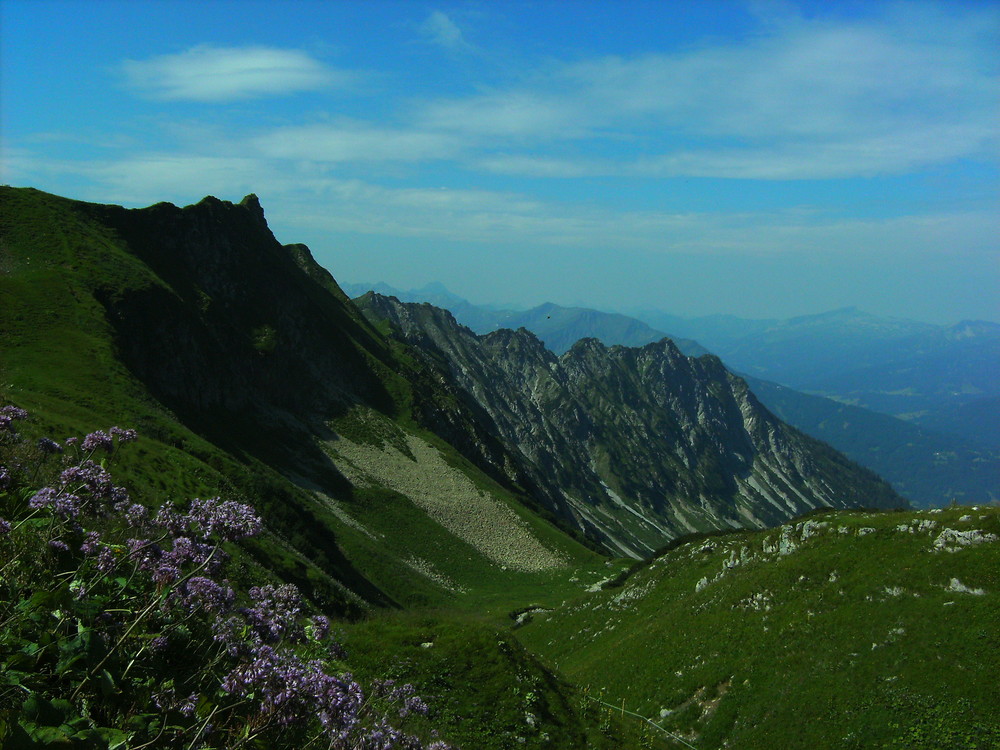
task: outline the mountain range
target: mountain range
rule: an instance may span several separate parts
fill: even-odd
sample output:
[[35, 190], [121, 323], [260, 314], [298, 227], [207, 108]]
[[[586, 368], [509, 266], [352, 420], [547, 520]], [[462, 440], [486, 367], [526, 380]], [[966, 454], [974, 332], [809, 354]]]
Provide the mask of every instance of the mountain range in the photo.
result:
[[829, 449], [782, 424], [759, 403], [742, 381], [728, 373], [715, 356], [687, 357], [668, 339], [640, 347], [606, 347], [595, 339], [583, 339], [558, 358], [526, 329], [501, 329], [481, 337], [457, 323], [449, 312], [427, 305], [408, 304], [372, 293], [357, 301], [372, 322], [387, 321], [404, 340], [432, 360], [444, 360], [452, 377], [488, 416], [489, 430], [518, 451], [533, 485], [542, 488], [547, 505], [582, 531], [598, 536], [619, 553], [642, 556], [683, 533], [748, 526], [763, 527], [814, 508], [865, 505], [888, 508], [901, 502], [891, 490]]
[[[993, 635], [1000, 514], [988, 507], [917, 513], [880, 477], [785, 423], [713, 354], [689, 356], [663, 337], [628, 347], [584, 337], [558, 356], [526, 328], [473, 332], [444, 309], [371, 294], [353, 302], [305, 246], [275, 240], [255, 195], [235, 204], [210, 198], [183, 208], [161, 203], [142, 210], [79, 202], [34, 190], [1, 187], [0, 200], [0, 402], [28, 410], [25, 438], [79, 434], [110, 423], [136, 427], [140, 437], [114, 470], [133, 497], [153, 509], [182, 498], [220, 496], [256, 506], [265, 527], [259, 536], [231, 545], [237, 584], [294, 583], [312, 608], [337, 619], [350, 671], [368, 681], [411, 681], [432, 706], [428, 720], [451, 744], [480, 748], [667, 748], [681, 740], [707, 747], [763, 747], [784, 736], [790, 748], [841, 741], [862, 748], [867, 714], [878, 715], [882, 744], [918, 736], [909, 706], [926, 707], [939, 737], [1000, 737], [989, 693], [998, 651]], [[0, 692], [0, 741], [13, 726], [38, 728], [44, 712], [18, 716], [19, 697]], [[791, 673], [803, 679], [817, 670], [828, 676], [800, 695], [786, 689]], [[893, 619], [869, 651], [863, 623]], [[0, 489], [0, 517], [9, 518], [22, 500]], [[808, 734], [789, 722], [799, 709], [811, 718]], [[71, 712], [76, 693], [44, 698]], [[52, 724], [46, 736], [70, 738], [71, 725]], [[788, 631], [787, 649], [766, 656]]]
[[[808, 393], [734, 368], [750, 386], [755, 396], [770, 410], [805, 433], [823, 441], [887, 479], [900, 494], [921, 507], [943, 506], [953, 502], [993, 502], [1000, 486], [1000, 450], [993, 438], [1000, 423], [992, 410], [1000, 400], [981, 397], [959, 406], [952, 404], [915, 422], [856, 405], [847, 400]], [[913, 343], [914, 335], [941, 342], [955, 337], [942, 328], [916, 322], [877, 318], [850, 309], [786, 322], [745, 320], [723, 316], [692, 320], [646, 312], [649, 319], [710, 335], [728, 351], [753, 350], [743, 337], [782, 334], [783, 348], [772, 357], [788, 371], [816, 369], [811, 358], [820, 349], [824, 363], [848, 361], [860, 351], [877, 351], [886, 339], [911, 341], [912, 347], [897, 343], [897, 349], [915, 357], [921, 342]], [[627, 316], [584, 308], [565, 308], [549, 303], [521, 312], [470, 304], [438, 283], [405, 292], [380, 284], [344, 284], [344, 290], [356, 297], [370, 287], [404, 301], [425, 302], [451, 310], [460, 323], [483, 335], [508, 322], [532, 330], [556, 355], [565, 352], [580, 338], [596, 338], [608, 345], [639, 346], [668, 337], [686, 354], [697, 357], [709, 351], [694, 339], [676, 337]], [[936, 380], [934, 371], [926, 372], [911, 362], [909, 378], [913, 383], [924, 383], [923, 390], [948, 391], [947, 378]], [[984, 362], [993, 357], [994, 341], [988, 334], [969, 345]], [[979, 379], [988, 382], [996, 377], [989, 367], [978, 367]], [[949, 419], [952, 430], [938, 424]], [[906, 386], [916, 393], [918, 385]], [[991, 323], [981, 326], [989, 332]]]

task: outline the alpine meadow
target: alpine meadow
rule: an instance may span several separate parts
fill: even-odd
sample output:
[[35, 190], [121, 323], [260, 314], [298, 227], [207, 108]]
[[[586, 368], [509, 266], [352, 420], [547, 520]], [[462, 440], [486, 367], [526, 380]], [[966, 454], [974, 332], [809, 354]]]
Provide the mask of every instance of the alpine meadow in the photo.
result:
[[7, 0], [0, 7], [0, 633], [0, 748], [373, 750], [1000, 749], [1000, 222], [1000, 54], [1000, 5], [994, 0], [605, 3], [344, 2]]

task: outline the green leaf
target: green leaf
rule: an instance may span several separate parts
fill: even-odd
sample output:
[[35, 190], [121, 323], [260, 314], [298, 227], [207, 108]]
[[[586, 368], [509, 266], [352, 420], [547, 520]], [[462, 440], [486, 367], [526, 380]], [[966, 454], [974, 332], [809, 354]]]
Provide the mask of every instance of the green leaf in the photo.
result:
[[36, 744], [33, 746], [46, 748], [69, 747], [73, 747], [73, 742], [69, 735], [59, 727], [51, 726], [38, 726], [29, 732], [29, 735]]
[[97, 679], [101, 693], [105, 697], [110, 697], [116, 694], [117, 690], [111, 673], [106, 669], [102, 669]]
[[130, 739], [130, 735], [119, 729], [101, 727], [97, 730], [102, 740], [107, 743], [108, 750], [116, 750], [117, 748], [126, 747]]

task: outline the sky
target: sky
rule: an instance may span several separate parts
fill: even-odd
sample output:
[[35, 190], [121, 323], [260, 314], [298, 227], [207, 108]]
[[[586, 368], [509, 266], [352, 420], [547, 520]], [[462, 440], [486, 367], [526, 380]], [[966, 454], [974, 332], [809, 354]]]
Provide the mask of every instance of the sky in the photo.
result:
[[256, 192], [281, 243], [305, 242], [338, 280], [415, 288], [436, 280], [472, 302], [528, 307], [545, 301], [623, 311], [647, 307], [687, 316], [722, 313], [750, 317], [788, 317], [852, 306], [877, 314], [946, 324], [972, 318], [1000, 321], [1000, 2], [761, 1], [467, 2], [160, 0], [3, 0], [0, 4], [0, 181], [88, 201], [141, 207], [165, 200], [186, 206], [209, 194], [231, 202]]

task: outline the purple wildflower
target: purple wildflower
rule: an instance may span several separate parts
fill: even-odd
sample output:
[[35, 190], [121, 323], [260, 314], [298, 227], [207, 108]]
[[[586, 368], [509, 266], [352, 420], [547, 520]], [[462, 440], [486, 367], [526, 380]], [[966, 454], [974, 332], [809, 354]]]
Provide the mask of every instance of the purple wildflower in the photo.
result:
[[75, 437], [69, 437], [64, 441], [64, 445], [68, 448], [74, 446], [79, 442], [79, 438]]
[[101, 546], [97, 555], [97, 562], [96, 566], [99, 572], [106, 573], [114, 569], [117, 563], [114, 552], [108, 546]]
[[11, 481], [11, 475], [6, 467], [0, 466], [0, 490], [6, 489], [9, 485]]
[[161, 691], [153, 694], [152, 698], [155, 705], [162, 711], [166, 711], [172, 708], [176, 703], [175, 691], [171, 686]]
[[102, 430], [97, 430], [87, 435], [81, 444], [82, 450], [88, 453], [92, 453], [102, 448], [109, 453], [113, 451], [114, 447], [114, 443], [112, 437]]
[[208, 611], [220, 613], [228, 611], [235, 600], [235, 593], [226, 581], [220, 584], [206, 577], [197, 576], [189, 579], [186, 583], [182, 601], [189, 610], [201, 607]]
[[188, 717], [194, 714], [197, 705], [198, 697], [198, 693], [192, 693], [183, 701], [179, 705], [178, 709], [181, 714]]
[[251, 506], [229, 500], [223, 501], [219, 497], [203, 500], [196, 498], [191, 501], [188, 518], [200, 528], [202, 536], [206, 538], [215, 535], [225, 541], [233, 541], [258, 534], [261, 528], [261, 521]]
[[69, 551], [69, 546], [63, 541], [59, 539], [53, 539], [48, 542], [49, 547], [58, 551]]
[[91, 531], [86, 533], [85, 538], [79, 549], [84, 555], [89, 556], [93, 555], [99, 551], [102, 547], [100, 543], [100, 533], [96, 531]]
[[248, 646], [242, 637], [244, 623], [242, 619], [234, 615], [226, 618], [217, 618], [212, 622], [213, 639], [225, 647], [228, 654], [232, 657], [236, 656]]
[[312, 638], [318, 641], [325, 639], [329, 633], [330, 623], [329, 619], [323, 615], [318, 615], [312, 618], [309, 631]]
[[43, 453], [50, 454], [63, 453], [63, 447], [53, 440], [47, 437], [41, 437], [38, 441], [37, 446]]
[[6, 520], [0, 517], [0, 534], [5, 535], [10, 533], [11, 528], [11, 524]]
[[404, 700], [403, 706], [400, 709], [399, 714], [402, 719], [412, 713], [416, 713], [421, 715], [425, 715], [429, 712], [429, 707], [419, 696], [413, 695], [409, 695]]
[[125, 429], [115, 426], [110, 428], [109, 432], [112, 437], [118, 437], [119, 443], [129, 442], [134, 441], [137, 437], [137, 432], [133, 429]]
[[185, 533], [187, 529], [187, 525], [186, 518], [168, 504], [164, 504], [158, 511], [153, 521], [155, 525], [166, 530], [175, 535]]
[[0, 408], [0, 415], [6, 416], [14, 420], [22, 420], [28, 418], [28, 412], [21, 408], [12, 405], [8, 405]]
[[301, 601], [298, 590], [294, 585], [287, 584], [279, 586], [267, 585], [259, 587], [252, 587], [248, 593], [257, 605], [243, 611], [258, 638], [265, 643], [279, 641], [286, 636], [293, 640], [301, 640], [302, 630], [297, 624], [297, 618], [301, 611]]
[[139, 526], [145, 523], [149, 517], [149, 511], [144, 505], [138, 504], [131, 504], [125, 511], [125, 518], [129, 525], [134, 526]]
[[12, 423], [16, 420], [22, 420], [27, 419], [28, 415], [27, 411], [18, 407], [11, 405], [0, 407], [0, 431], [9, 431], [13, 432]]
[[155, 652], [161, 652], [166, 650], [169, 645], [169, 637], [161, 635], [153, 638], [150, 642], [150, 648]]
[[107, 498], [112, 496], [112, 492], [115, 488], [111, 481], [111, 475], [101, 466], [90, 460], [85, 460], [78, 465], [65, 469], [60, 475], [60, 480], [63, 486], [75, 485], [78, 489], [86, 489], [94, 498]]
[[78, 496], [68, 493], [64, 493], [50, 487], [44, 487], [29, 499], [29, 506], [33, 508], [49, 508], [56, 514], [65, 518], [75, 518], [80, 512], [82, 508], [82, 501]]
[[210, 564], [206, 570], [213, 571], [219, 567], [221, 551], [212, 545], [181, 536], [174, 539], [172, 549], [164, 554], [164, 558], [168, 559], [178, 566], [189, 564], [193, 566], [199, 566], [207, 562], [211, 558], [216, 561], [214, 565]]
[[129, 558], [133, 560], [136, 568], [145, 572], [151, 572], [162, 555], [162, 550], [158, 545], [145, 539], [129, 538], [125, 544]]

